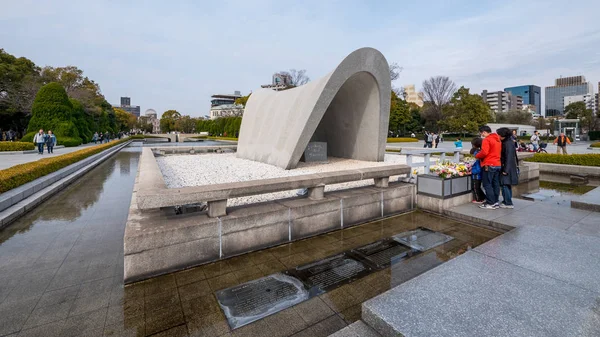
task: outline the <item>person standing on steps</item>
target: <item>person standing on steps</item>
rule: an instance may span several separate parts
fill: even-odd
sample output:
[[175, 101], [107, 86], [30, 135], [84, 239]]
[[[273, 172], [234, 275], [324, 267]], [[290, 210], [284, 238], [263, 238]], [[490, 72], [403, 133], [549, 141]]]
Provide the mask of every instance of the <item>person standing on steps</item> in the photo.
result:
[[557, 146], [557, 154], [560, 154], [562, 149], [562, 154], [567, 155], [567, 150], [566, 148], [567, 144], [571, 144], [571, 142], [567, 136], [565, 136], [565, 134], [561, 132], [559, 136], [554, 140], [554, 144], [558, 145]]
[[46, 145], [48, 153], [53, 153], [53, 149], [56, 144], [57, 140], [56, 137], [51, 130], [48, 130], [48, 134], [46, 136]]
[[43, 129], [40, 129], [39, 131], [34, 137], [33, 141], [36, 146], [37, 144], [38, 150], [38, 154], [41, 155], [43, 154], [43, 148], [46, 140], [46, 136], [43, 131]]
[[481, 150], [476, 156], [476, 158], [481, 160], [482, 172], [482, 181], [486, 196], [486, 202], [479, 207], [483, 209], [495, 209], [499, 208], [500, 180], [500, 176], [501, 164], [500, 159], [501, 155], [502, 145], [498, 134], [492, 132], [490, 127], [486, 125], [479, 128], [480, 134], [483, 138]]
[[503, 202], [498, 206], [501, 208], [513, 209], [514, 207], [512, 200], [512, 185], [518, 185], [519, 179], [518, 174], [518, 160], [515, 147], [514, 146], [510, 129], [506, 128], [500, 128], [495, 131], [499, 136], [502, 142], [501, 157], [501, 166], [500, 183], [502, 190]]

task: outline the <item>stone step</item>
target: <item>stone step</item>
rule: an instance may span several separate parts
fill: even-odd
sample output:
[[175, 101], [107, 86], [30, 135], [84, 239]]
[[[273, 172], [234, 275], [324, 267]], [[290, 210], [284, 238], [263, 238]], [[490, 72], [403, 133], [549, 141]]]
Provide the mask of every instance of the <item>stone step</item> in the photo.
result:
[[329, 335], [329, 337], [382, 337], [374, 330], [361, 320], [359, 320], [342, 329], [333, 334]]

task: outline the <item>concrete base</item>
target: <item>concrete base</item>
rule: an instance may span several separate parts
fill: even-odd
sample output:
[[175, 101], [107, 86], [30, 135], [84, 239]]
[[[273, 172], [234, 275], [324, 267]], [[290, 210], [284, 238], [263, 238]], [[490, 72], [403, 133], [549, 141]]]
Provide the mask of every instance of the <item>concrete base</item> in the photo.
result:
[[449, 198], [442, 199], [424, 195], [417, 195], [417, 207], [422, 210], [431, 212], [439, 214], [445, 214], [445, 211], [456, 206], [468, 203], [472, 201], [472, 195], [473, 194], [469, 193]]
[[399, 213], [413, 210], [415, 186], [411, 184], [399, 183], [390, 183], [388, 188], [364, 187], [328, 193], [321, 200], [299, 197], [258, 204], [229, 208], [227, 215], [215, 218], [210, 218], [206, 212], [191, 213], [176, 215], [173, 209], [139, 211], [136, 199], [138, 185], [136, 181], [124, 238], [125, 271], [124, 275], [125, 283], [128, 283], [257, 250], [286, 243]]
[[598, 187], [580, 197], [576, 200], [571, 200], [571, 207], [573, 208], [585, 210], [589, 211], [600, 212], [600, 187]]

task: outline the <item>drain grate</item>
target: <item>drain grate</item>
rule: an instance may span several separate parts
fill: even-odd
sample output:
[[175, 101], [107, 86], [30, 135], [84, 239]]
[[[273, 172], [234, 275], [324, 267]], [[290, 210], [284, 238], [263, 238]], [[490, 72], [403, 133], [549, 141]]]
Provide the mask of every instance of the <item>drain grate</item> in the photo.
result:
[[427, 250], [438, 246], [454, 239], [453, 237], [448, 235], [430, 230], [429, 229], [420, 227], [418, 229], [401, 233], [393, 236], [392, 238], [397, 241], [414, 249], [418, 250], [422, 252]]
[[417, 251], [394, 240], [389, 238], [388, 238], [354, 249], [353, 252], [362, 257], [376, 268], [378, 269], [382, 269], [390, 266], [392, 262], [414, 255]]
[[360, 261], [350, 256], [346, 253], [342, 253], [319, 261], [297, 267], [288, 272], [304, 282], [312, 295], [320, 294], [338, 287], [342, 285], [364, 276], [372, 272], [371, 268]]
[[231, 328], [235, 329], [287, 308], [304, 301], [310, 297], [302, 282], [294, 277], [280, 273], [278, 273], [216, 292], [217, 299], [226, 316]]

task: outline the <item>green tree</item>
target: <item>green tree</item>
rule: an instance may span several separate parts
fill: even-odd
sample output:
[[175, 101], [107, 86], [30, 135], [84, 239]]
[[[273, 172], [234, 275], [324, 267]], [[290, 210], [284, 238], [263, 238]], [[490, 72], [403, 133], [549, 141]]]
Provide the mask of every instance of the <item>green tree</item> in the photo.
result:
[[236, 99], [235, 102], [235, 104], [241, 105], [245, 107], [249, 98], [251, 94], [251, 93], [249, 94]]
[[479, 95], [469, 93], [469, 88], [461, 87], [454, 94], [448, 105], [445, 105], [442, 111], [442, 119], [439, 124], [447, 131], [460, 132], [465, 131], [472, 132], [476, 132], [480, 126], [490, 122], [492, 119], [491, 111], [488, 105], [483, 101]]
[[411, 117], [410, 121], [405, 125], [407, 132], [418, 132], [422, 131], [422, 128], [424, 124], [424, 120], [422, 120], [421, 115], [421, 110], [419, 106], [413, 103], [409, 103], [409, 105]]
[[193, 118], [188, 115], [184, 115], [175, 121], [175, 129], [178, 131], [185, 133], [193, 133], [196, 127], [196, 119]]
[[71, 98], [70, 101], [72, 105], [72, 118], [75, 123], [77, 129], [80, 137], [83, 143], [88, 143], [92, 140], [93, 132], [90, 130], [94, 130], [94, 122], [92, 116], [86, 113], [83, 104], [79, 101], [75, 99]]
[[115, 115], [117, 123], [116, 127], [118, 131], [128, 132], [130, 130], [134, 128], [137, 121], [137, 119], [134, 115], [123, 110], [118, 108], [113, 108]]
[[388, 131], [390, 136], [404, 135], [406, 131], [406, 124], [412, 120], [412, 116], [410, 110], [409, 104], [404, 100], [399, 98], [396, 93], [392, 90], [391, 95], [390, 111]]
[[530, 112], [519, 110], [511, 110], [505, 113], [500, 113], [496, 114], [496, 122], [501, 123], [528, 125], [532, 123], [533, 118]]
[[161, 131], [166, 132], [176, 131], [176, 129], [175, 124], [177, 120], [181, 118], [181, 114], [175, 110], [166, 110], [162, 115], [160, 121], [160, 125]]
[[565, 107], [564, 114], [565, 112], [565, 118], [570, 119], [580, 119], [582, 127], [588, 131], [592, 131], [596, 129], [599, 123], [598, 121], [598, 117], [594, 115], [593, 110], [587, 108], [585, 102], [574, 102]]
[[570, 119], [575, 119], [579, 118], [585, 113], [586, 107], [585, 102], [575, 102], [570, 104], [565, 107], [564, 112], [565, 118]]
[[72, 111], [73, 107], [63, 87], [59, 83], [52, 82], [43, 86], [39, 91], [36, 96], [32, 106], [32, 116], [29, 122], [27, 131], [26, 140], [33, 136], [39, 129], [52, 130], [57, 137], [61, 141], [60, 137], [72, 138], [74, 142], [82, 143], [78, 130], [72, 118], [73, 113]]

